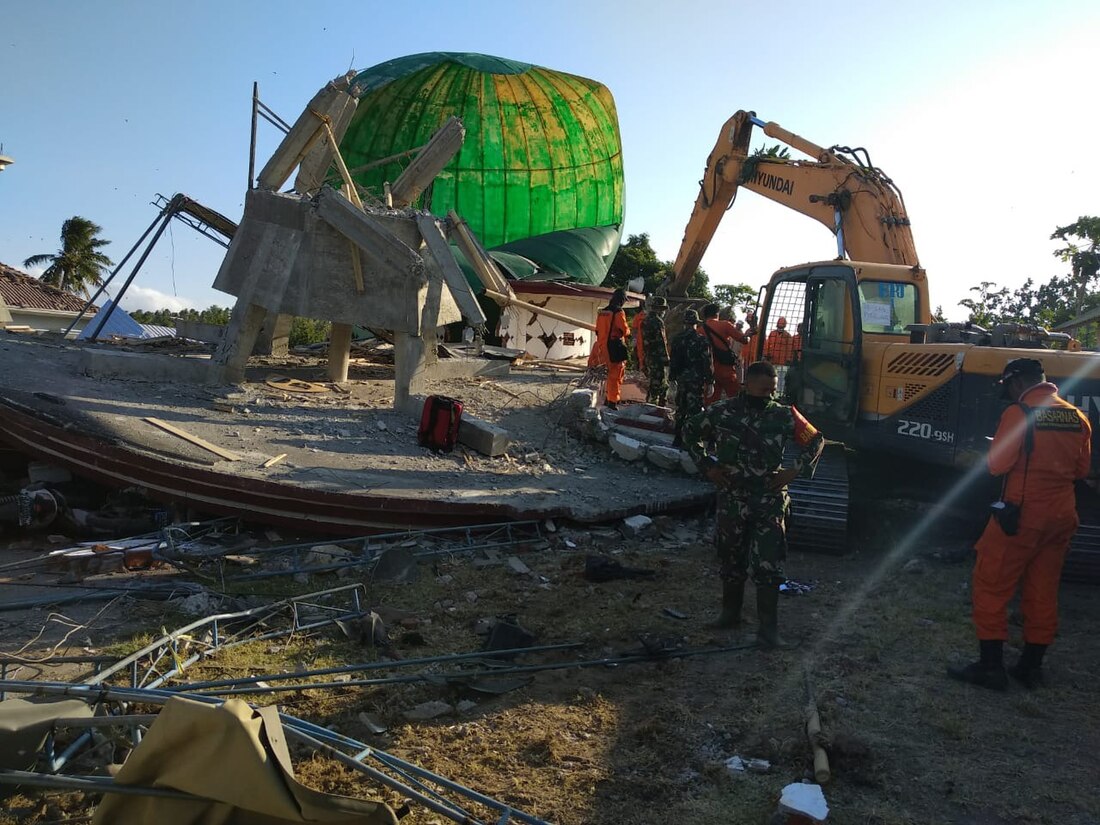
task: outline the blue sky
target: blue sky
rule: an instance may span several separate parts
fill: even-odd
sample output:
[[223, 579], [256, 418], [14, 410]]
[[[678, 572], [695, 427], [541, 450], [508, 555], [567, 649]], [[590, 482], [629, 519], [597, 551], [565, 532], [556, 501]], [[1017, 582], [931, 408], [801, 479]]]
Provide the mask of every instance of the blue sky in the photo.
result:
[[[616, 97], [624, 148], [627, 233], [649, 232], [661, 257], [674, 258], [697, 192], [697, 182], [721, 124], [737, 109], [750, 109], [820, 144], [864, 145], [905, 194], [921, 261], [929, 272], [932, 298], [956, 318], [965, 314], [954, 305], [981, 279], [1017, 286], [1029, 276], [1043, 281], [1065, 268], [1051, 256], [1053, 227], [1100, 211], [1100, 113], [1092, 102], [1100, 12], [1096, 2], [952, 2], [890, 3], [632, 2], [478, 3], [282, 2], [98, 3], [7, 0], [0, 29], [0, 142], [16, 162], [0, 174], [0, 261], [15, 266], [32, 254], [56, 250], [61, 222], [78, 213], [99, 223], [117, 261], [156, 216], [152, 196], [180, 191], [238, 220], [246, 182], [251, 83], [257, 80], [264, 101], [290, 121], [327, 79], [401, 55], [430, 50], [481, 51], [600, 79]], [[762, 283], [779, 267], [835, 255], [834, 238], [817, 224], [745, 191], [726, 217], [703, 264], [714, 282]], [[178, 223], [157, 247], [135, 284], [129, 307], [229, 305], [233, 298], [210, 289], [223, 250]], [[274, 149], [278, 134], [261, 127], [259, 163]]]

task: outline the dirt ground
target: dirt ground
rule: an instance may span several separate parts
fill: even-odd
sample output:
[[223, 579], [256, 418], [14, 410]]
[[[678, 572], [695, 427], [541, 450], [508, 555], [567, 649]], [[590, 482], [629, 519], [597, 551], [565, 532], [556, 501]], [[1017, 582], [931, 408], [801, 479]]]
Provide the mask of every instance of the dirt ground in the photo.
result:
[[[797, 648], [771, 653], [749, 650], [612, 667], [572, 668], [535, 673], [527, 685], [497, 698], [435, 685], [336, 688], [255, 697], [396, 754], [560, 825], [669, 823], [767, 823], [783, 785], [804, 778], [813, 764], [804, 736], [805, 674], [808, 670], [830, 746], [834, 779], [825, 789], [832, 822], [884, 825], [1044, 823], [1074, 825], [1100, 822], [1095, 753], [1100, 747], [1100, 649], [1093, 643], [1100, 629], [1097, 591], [1083, 586], [1063, 586], [1060, 638], [1048, 657], [1048, 687], [1031, 694], [1015, 685], [1003, 696], [960, 685], [944, 677], [944, 665], [976, 653], [968, 613], [969, 562], [965, 543], [920, 543], [920, 560], [901, 570], [912, 557], [895, 551], [902, 537], [894, 535], [842, 558], [792, 553], [787, 575], [814, 588], [808, 593], [783, 596], [780, 625]], [[407, 610], [422, 620], [414, 629], [390, 628], [394, 651], [405, 657], [478, 650], [483, 639], [473, 632], [476, 620], [514, 612], [540, 643], [584, 642], [582, 650], [524, 658], [523, 663], [615, 656], [639, 650], [639, 635], [688, 648], [735, 644], [753, 633], [716, 635], [703, 625], [716, 606], [718, 587], [705, 518], [661, 518], [651, 534], [627, 541], [614, 530], [563, 526], [550, 536], [551, 549], [521, 555], [529, 575], [462, 557], [434, 562], [411, 584], [368, 583], [372, 604]], [[378, 653], [326, 632], [318, 640], [256, 644], [229, 651], [188, 674], [191, 680], [372, 660]], [[401, 801], [326, 759], [302, 754], [297, 769], [306, 783], [324, 790]], [[95, 650], [115, 639], [184, 622], [184, 617], [149, 607], [145, 616], [102, 614], [87, 633]], [[73, 797], [37, 801], [15, 796], [7, 802], [10, 820], [37, 824], [81, 812]], [[593, 551], [657, 573], [651, 578], [592, 584], [583, 577], [584, 555]], [[427, 722], [407, 722], [401, 712], [430, 699], [477, 704]], [[770, 771], [731, 776], [723, 763], [734, 755], [768, 759]], [[371, 735], [359, 716], [365, 712], [390, 727], [388, 733]], [[442, 819], [416, 807], [406, 822], [433, 823]], [[1018, 618], [1014, 618], [1009, 661], [1020, 645]], [[316, 589], [330, 580], [318, 578], [298, 589]], [[13, 634], [4, 633], [4, 651], [13, 651]], [[84, 647], [83, 630], [70, 644]]]

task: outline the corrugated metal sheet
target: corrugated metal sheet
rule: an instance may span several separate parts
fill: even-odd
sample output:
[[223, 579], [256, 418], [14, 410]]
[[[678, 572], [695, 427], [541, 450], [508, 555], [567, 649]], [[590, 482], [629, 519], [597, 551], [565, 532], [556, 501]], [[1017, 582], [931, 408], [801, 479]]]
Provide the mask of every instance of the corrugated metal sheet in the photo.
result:
[[[154, 325], [144, 325], [137, 322], [124, 309], [116, 308], [110, 315], [102, 330], [97, 333], [97, 339], [107, 339], [113, 336], [138, 339], [142, 339], [166, 336], [175, 336], [175, 329], [166, 327]], [[96, 327], [96, 322], [90, 322], [80, 333], [77, 340], [87, 340]], [[102, 308], [106, 313], [113, 303], [109, 301]]]
[[[83, 309], [85, 301], [74, 295], [43, 283], [38, 279], [12, 267], [0, 263], [0, 295], [8, 306], [18, 308], [78, 312]], [[96, 312], [96, 307], [89, 309], [90, 314]]]
[[150, 324], [139, 324], [143, 331], [143, 338], [176, 337], [177, 333], [176, 328]]

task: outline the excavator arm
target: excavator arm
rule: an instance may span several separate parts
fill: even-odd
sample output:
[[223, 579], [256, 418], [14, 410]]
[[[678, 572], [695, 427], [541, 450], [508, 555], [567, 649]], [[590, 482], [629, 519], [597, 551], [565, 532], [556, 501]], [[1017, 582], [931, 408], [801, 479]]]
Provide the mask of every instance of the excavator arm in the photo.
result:
[[[874, 263], [919, 265], [908, 218], [900, 192], [883, 172], [872, 165], [865, 150], [836, 147], [827, 150], [773, 123], [760, 120], [753, 112], [739, 111], [724, 124], [714, 149], [709, 156], [697, 199], [674, 266], [674, 276], [668, 288], [669, 295], [682, 296], [700, 264], [724, 214], [733, 203], [740, 188], [746, 188], [821, 222], [837, 236], [838, 257]], [[809, 156], [813, 160], [798, 160], [748, 152], [753, 126], [759, 126], [765, 134]]]

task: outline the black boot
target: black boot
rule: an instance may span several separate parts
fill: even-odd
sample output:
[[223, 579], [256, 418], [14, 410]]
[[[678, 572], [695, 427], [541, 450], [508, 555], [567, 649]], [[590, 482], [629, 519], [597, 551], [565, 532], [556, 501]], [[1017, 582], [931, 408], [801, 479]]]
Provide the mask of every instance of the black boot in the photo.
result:
[[777, 635], [779, 588], [777, 583], [770, 585], [758, 585], [756, 589], [759, 626], [757, 632], [757, 642], [761, 647], [769, 649], [783, 649], [789, 646]]
[[1048, 645], [1027, 643], [1016, 665], [1009, 669], [1009, 675], [1029, 690], [1042, 686], [1044, 682], [1042, 670], [1042, 660]]
[[950, 666], [947, 670], [948, 675], [953, 679], [997, 691], [1005, 691], [1007, 687], [1007, 676], [1003, 664], [1003, 640], [980, 640], [980, 661], [963, 666]]
[[722, 609], [718, 617], [706, 626], [715, 629], [729, 630], [741, 628], [742, 620], [742, 610], [744, 598], [744, 581], [724, 581], [722, 592]]
[[616, 411], [618, 410], [618, 406], [616, 402], [609, 401], [605, 401], [605, 408]]

